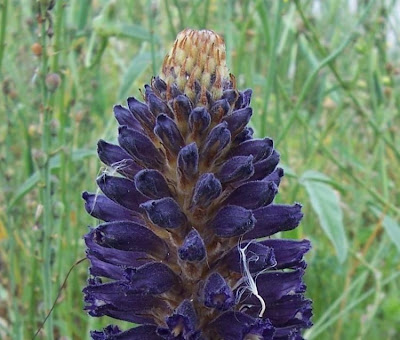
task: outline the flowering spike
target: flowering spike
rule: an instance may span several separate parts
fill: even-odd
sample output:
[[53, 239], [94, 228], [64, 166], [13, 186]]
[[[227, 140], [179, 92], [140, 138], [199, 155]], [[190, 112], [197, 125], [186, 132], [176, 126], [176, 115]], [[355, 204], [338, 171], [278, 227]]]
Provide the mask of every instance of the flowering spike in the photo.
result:
[[87, 213], [105, 222], [89, 230], [84, 239], [90, 264], [88, 285], [83, 291], [85, 295], [85, 310], [93, 317], [106, 316], [142, 325], [125, 330], [111, 325], [100, 331], [91, 332], [92, 339], [205, 340], [222, 339], [226, 340], [301, 339], [301, 330], [311, 326], [312, 302], [304, 297], [306, 287], [303, 278], [305, 267], [304, 254], [311, 249], [310, 242], [265, 237], [297, 227], [303, 215], [300, 204], [288, 205], [272, 204], [284, 173], [278, 166], [279, 156], [270, 138], [253, 139], [253, 129], [247, 126], [253, 112], [250, 103], [252, 90], [237, 90], [235, 77], [228, 72], [224, 40], [212, 31], [187, 29], [179, 34], [169, 54], [165, 57], [161, 74], [152, 78], [150, 84], [144, 86], [144, 102], [128, 97], [128, 108], [118, 105], [114, 106], [114, 115], [119, 124], [118, 146], [99, 140], [98, 157], [109, 169], [96, 180], [102, 193], [82, 193]]

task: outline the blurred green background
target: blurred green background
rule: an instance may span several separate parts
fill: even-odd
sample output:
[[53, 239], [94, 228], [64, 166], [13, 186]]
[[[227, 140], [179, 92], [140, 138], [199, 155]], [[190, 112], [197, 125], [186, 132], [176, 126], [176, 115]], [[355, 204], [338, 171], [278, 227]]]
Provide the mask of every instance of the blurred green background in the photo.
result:
[[88, 263], [84, 261], [73, 268], [64, 286], [60, 289], [70, 268], [84, 256], [83, 235], [90, 224], [97, 223], [84, 212], [81, 191], [96, 191], [95, 178], [104, 169], [96, 157], [97, 139], [116, 140], [116, 125], [111, 108], [131, 96], [141, 97], [140, 90], [156, 74], [177, 33], [186, 27], [211, 29], [224, 36], [227, 46], [227, 62], [241, 89], [251, 87], [254, 91], [252, 103], [255, 112], [251, 123], [258, 137], [268, 136], [274, 139], [286, 172], [277, 200], [288, 203], [303, 202], [305, 217], [299, 230], [285, 233], [284, 237], [312, 239], [314, 249], [308, 254], [307, 295], [314, 300], [314, 327], [306, 332], [307, 339], [400, 339], [400, 207], [400, 136], [400, 43], [400, 1], [323, 0], [302, 1], [198, 0], [139, 1], [73, 0], [0, 0], [0, 182], [0, 339], [31, 339], [60, 291], [55, 308], [38, 339], [87, 339], [89, 330], [105, 326], [113, 320], [89, 318], [83, 310], [82, 291], [86, 281]]

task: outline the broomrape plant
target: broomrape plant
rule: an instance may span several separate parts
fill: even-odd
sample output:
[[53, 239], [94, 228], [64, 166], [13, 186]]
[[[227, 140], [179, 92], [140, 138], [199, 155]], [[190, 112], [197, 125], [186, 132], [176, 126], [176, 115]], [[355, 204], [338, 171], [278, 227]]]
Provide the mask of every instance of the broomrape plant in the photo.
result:
[[250, 104], [252, 90], [238, 91], [235, 79], [228, 71], [225, 60], [225, 46], [222, 38], [212, 31], [186, 29], [178, 35], [171, 51], [164, 59], [161, 75], [153, 78], [144, 88], [144, 103], [132, 97], [127, 100], [128, 107], [114, 106], [114, 113], [119, 125], [118, 146], [99, 140], [98, 153], [100, 160], [114, 170], [114, 175], [103, 174], [96, 181], [103, 194], [83, 193], [88, 213], [105, 222], [89, 230], [85, 237], [87, 256], [91, 263], [88, 285], [84, 289], [86, 309], [91, 316], [107, 316], [140, 325], [124, 331], [117, 326], [110, 325], [101, 331], [92, 331], [91, 335], [94, 340], [117, 339], [246, 339], [301, 339], [301, 330], [311, 326], [312, 302], [303, 296], [306, 289], [302, 279], [306, 265], [303, 256], [310, 248], [310, 242], [273, 238], [275, 233], [296, 228], [302, 217], [301, 204], [283, 205], [273, 203], [284, 171], [278, 167], [279, 157], [270, 138], [254, 139], [252, 128], [246, 127], [252, 115]]

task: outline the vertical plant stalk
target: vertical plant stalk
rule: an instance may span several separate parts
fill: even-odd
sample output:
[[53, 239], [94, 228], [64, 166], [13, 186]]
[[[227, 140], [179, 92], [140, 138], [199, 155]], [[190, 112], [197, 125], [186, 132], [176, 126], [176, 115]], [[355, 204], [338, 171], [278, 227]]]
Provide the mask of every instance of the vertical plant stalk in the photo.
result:
[[[40, 68], [40, 83], [42, 95], [43, 112], [42, 133], [41, 147], [44, 155], [47, 158], [41, 169], [41, 178], [42, 182], [41, 195], [41, 199], [43, 206], [43, 229], [44, 233], [43, 238], [42, 258], [43, 284], [43, 290], [45, 314], [51, 309], [52, 303], [52, 281], [51, 258], [51, 240], [53, 220], [52, 215], [50, 168], [48, 157], [50, 153], [51, 143], [50, 125], [52, 110], [49, 100], [50, 93], [47, 89], [45, 80], [48, 69], [47, 42], [47, 35], [44, 17], [46, 16], [46, 9], [40, 7], [40, 16], [44, 21], [41, 22], [41, 42], [43, 50], [41, 67]], [[46, 337], [50, 340], [54, 339], [53, 330], [53, 315], [50, 316], [46, 325]]]
[[6, 48], [5, 41], [6, 30], [7, 20], [8, 0], [3, 0], [3, 1], [0, 7], [1, 7], [1, 11], [2, 13], [1, 18], [0, 37], [0, 73], [1, 75], [2, 62], [4, 54], [5, 48]]

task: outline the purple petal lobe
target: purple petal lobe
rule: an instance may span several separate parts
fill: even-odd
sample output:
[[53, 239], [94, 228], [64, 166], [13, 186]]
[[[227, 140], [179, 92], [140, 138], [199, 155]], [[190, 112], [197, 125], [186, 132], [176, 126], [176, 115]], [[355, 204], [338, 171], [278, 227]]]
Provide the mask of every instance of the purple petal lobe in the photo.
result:
[[252, 94], [252, 90], [251, 89], [247, 89], [239, 93], [239, 97], [236, 102], [235, 105], [235, 109], [245, 108], [246, 107], [250, 105], [251, 98]]
[[251, 140], [253, 137], [254, 132], [252, 128], [248, 127], [245, 127], [233, 140], [232, 144], [235, 146], [236, 146], [248, 140]]
[[127, 251], [145, 252], [151, 254], [164, 258], [169, 253], [165, 243], [156, 235], [152, 231], [141, 225], [135, 223], [124, 221], [119, 222], [111, 222], [102, 224], [95, 228], [93, 232], [94, 233], [93, 238], [94, 242], [102, 246]]
[[275, 170], [263, 179], [263, 181], [266, 181], [273, 182], [279, 187], [281, 180], [281, 179], [284, 175], [284, 170], [281, 168], [276, 168]]
[[304, 269], [299, 269], [294, 271], [288, 272], [276, 271], [263, 273], [257, 276], [257, 285], [258, 291], [261, 296], [267, 304], [267, 305], [273, 302], [278, 300], [284, 296], [290, 294], [295, 294], [304, 293], [306, 288], [302, 280], [304, 273]]
[[283, 231], [291, 230], [297, 227], [303, 217], [300, 204], [297, 203], [293, 205], [271, 205], [254, 210], [253, 213], [257, 221], [255, 228], [253, 230], [246, 234], [245, 238], [248, 239], [259, 238], [272, 235], [278, 232]]
[[310, 241], [306, 240], [296, 241], [298, 240], [280, 239], [269, 239], [261, 242], [265, 246], [273, 248], [277, 264], [277, 269], [292, 268], [305, 268], [306, 264], [303, 258], [304, 254], [311, 249], [311, 245]]
[[96, 236], [95, 229], [92, 229], [84, 238], [87, 248], [87, 254], [94, 257], [99, 260], [121, 268], [122, 269], [128, 267], [138, 267], [152, 260], [149, 255], [143, 252], [133, 251], [124, 251], [113, 248], [109, 248], [105, 246], [98, 244], [95, 240]]
[[252, 181], [244, 184], [235, 189], [228, 197], [225, 201], [226, 204], [238, 205], [248, 209], [255, 209], [260, 207], [266, 205], [270, 204], [273, 200], [278, 191], [276, 184], [272, 182], [258, 181]]
[[307, 328], [312, 325], [311, 320], [312, 312], [311, 301], [307, 299], [306, 300], [302, 294], [290, 294], [283, 297], [275, 302], [269, 304], [267, 309], [265, 311], [264, 317], [269, 319], [277, 327], [287, 327], [292, 325], [301, 328]]
[[128, 178], [132, 178], [136, 173], [142, 169], [142, 167], [135, 163], [131, 156], [124, 150], [119, 146], [108, 143], [100, 139], [97, 146], [97, 151], [100, 159], [103, 163], [115, 169], [120, 173]]
[[209, 127], [211, 120], [210, 114], [208, 112], [204, 107], [198, 107], [194, 109], [193, 109], [189, 117], [189, 128], [193, 135], [197, 136], [201, 136], [204, 132]]
[[178, 307], [175, 311], [172, 316], [168, 317], [166, 321], [169, 329], [171, 331], [171, 335], [178, 337], [179, 335], [183, 338], [180, 339], [191, 339], [196, 332], [197, 322], [197, 318], [195, 310], [192, 303], [188, 300], [184, 300]]
[[206, 281], [203, 293], [204, 305], [210, 308], [214, 308], [221, 311], [227, 310], [232, 307], [235, 303], [235, 298], [231, 289], [224, 279], [220, 274], [216, 272], [210, 275]]
[[255, 163], [254, 168], [254, 175], [250, 178], [253, 180], [258, 180], [264, 178], [273, 172], [276, 167], [279, 163], [280, 157], [279, 153], [275, 150], [274, 149], [270, 156], [265, 159]]
[[166, 103], [156, 95], [154, 93], [150, 86], [145, 86], [145, 96], [150, 110], [156, 118], [159, 114], [163, 113], [169, 115], [167, 116], [172, 116], [171, 111], [168, 107]]
[[224, 184], [238, 181], [242, 181], [247, 179], [253, 175], [254, 171], [253, 160], [253, 156], [252, 155], [248, 156], [241, 156], [233, 157], [226, 162], [224, 164], [221, 168], [217, 175], [220, 181]]
[[196, 229], [192, 229], [185, 238], [183, 244], [178, 250], [178, 255], [181, 260], [191, 262], [200, 262], [204, 260], [206, 256], [206, 251], [203, 239], [197, 231]]
[[129, 97], [127, 101], [129, 109], [137, 120], [149, 131], [153, 131], [153, 130], [155, 123], [155, 117], [150, 111], [147, 105], [141, 102], [140, 102], [133, 97]]
[[268, 320], [261, 320], [257, 318], [254, 318], [241, 312], [227, 311], [216, 318], [209, 326], [218, 336], [215, 336], [216, 339], [232, 340], [245, 339], [262, 339], [268, 340], [273, 338], [274, 328]]
[[134, 182], [124, 178], [118, 177], [109, 176], [105, 174], [97, 178], [97, 183], [100, 188], [105, 195], [112, 200], [126, 208], [135, 211], [139, 209], [139, 205], [147, 199], [140, 193], [136, 189]]
[[[252, 242], [250, 243], [242, 242], [241, 247], [244, 251], [246, 258], [247, 263], [250, 273], [257, 273], [263, 270], [268, 269], [274, 268], [276, 266], [277, 262], [275, 258], [274, 249], [259, 242]], [[241, 260], [241, 256], [239, 252], [238, 247], [233, 247], [228, 253], [221, 261], [221, 265], [226, 265], [228, 269], [242, 274], [243, 269]]]
[[179, 282], [179, 280], [175, 273], [165, 264], [158, 262], [149, 263], [137, 268], [127, 268], [125, 271], [125, 277], [127, 281], [128, 291], [132, 293], [149, 294], [160, 294], [169, 290]]
[[239, 236], [249, 231], [254, 228], [256, 221], [255, 217], [253, 215], [252, 211], [239, 206], [228, 205], [220, 209], [214, 219], [211, 223], [211, 227], [214, 231], [217, 236], [225, 238], [230, 237]]
[[232, 136], [235, 136], [242, 131], [244, 127], [248, 124], [252, 115], [252, 110], [251, 106], [246, 108], [240, 109], [225, 117], [224, 119], [228, 124], [228, 128], [230, 131]]
[[119, 124], [120, 125], [125, 125], [134, 130], [140, 131], [144, 131], [141, 125], [138, 120], [134, 117], [131, 111], [124, 107], [120, 105], [115, 105], [113, 109], [115, 117]]
[[217, 125], [212, 129], [207, 137], [202, 150], [202, 158], [206, 164], [210, 164], [221, 155], [222, 151], [227, 147], [231, 140], [231, 133], [227, 128], [227, 124], [228, 123], [224, 122]]
[[230, 107], [229, 103], [226, 99], [223, 99], [216, 101], [212, 107], [211, 106], [210, 112], [211, 118], [213, 122], [220, 122], [223, 116], [227, 115], [230, 109]]
[[213, 200], [221, 194], [222, 188], [220, 181], [211, 173], [206, 173], [201, 176], [198, 180], [195, 187], [191, 206], [194, 207], [198, 207], [205, 208], [209, 206]]
[[82, 193], [82, 197], [85, 201], [85, 208], [88, 213], [92, 216], [96, 218], [100, 219], [106, 222], [121, 220], [134, 220], [139, 221], [140, 219], [133, 216], [132, 211], [123, 207], [111, 200], [105, 196], [100, 194], [93, 194], [86, 192]]
[[179, 95], [174, 99], [173, 104], [174, 111], [175, 117], [176, 118], [178, 122], [182, 122], [183, 123], [188, 122], [189, 116], [192, 111], [192, 105], [189, 99], [186, 95]]
[[267, 137], [263, 139], [254, 139], [248, 140], [240, 144], [234, 149], [230, 153], [231, 156], [244, 156], [253, 155], [254, 159], [254, 163], [267, 157], [272, 154], [273, 148], [273, 141]]
[[118, 140], [121, 146], [138, 162], [144, 166], [150, 168], [154, 168], [160, 170], [162, 170], [165, 164], [165, 157], [154, 145], [150, 139], [146, 136], [125, 126], [119, 127], [119, 133]]
[[178, 228], [185, 225], [187, 220], [185, 214], [181, 210], [179, 206], [174, 199], [170, 197], [166, 197], [158, 200], [152, 200], [144, 203], [139, 206], [146, 211], [148, 217], [152, 223], [162, 228], [171, 229]]
[[199, 156], [197, 147], [196, 143], [191, 143], [181, 149], [178, 155], [178, 172], [183, 176], [188, 179], [193, 179], [197, 175], [198, 171]]
[[89, 272], [92, 276], [99, 277], [99, 276], [113, 279], [118, 280], [122, 279], [124, 276], [124, 268], [121, 266], [115, 265], [101, 260], [94, 255], [91, 255], [88, 251], [87, 256], [87, 257], [90, 261], [91, 265], [89, 269]]
[[165, 93], [167, 89], [167, 85], [164, 80], [163, 80], [158, 76], [154, 77], [153, 77], [151, 82], [151, 86], [155, 91], [159, 97], [164, 98], [165, 98]]
[[134, 182], [137, 190], [144, 195], [150, 198], [154, 198], [154, 199], [166, 197], [171, 196], [169, 188], [167, 183], [163, 175], [157, 170], [152, 170], [146, 169], [137, 173], [134, 179]]
[[154, 129], [154, 133], [159, 137], [165, 147], [174, 154], [177, 155], [181, 149], [185, 144], [180, 132], [174, 121], [165, 114], [160, 114], [157, 118], [156, 125]]
[[228, 102], [231, 107], [234, 103], [235, 103], [238, 98], [239, 94], [237, 90], [233, 89], [228, 89], [223, 92], [222, 99], [226, 99]]

